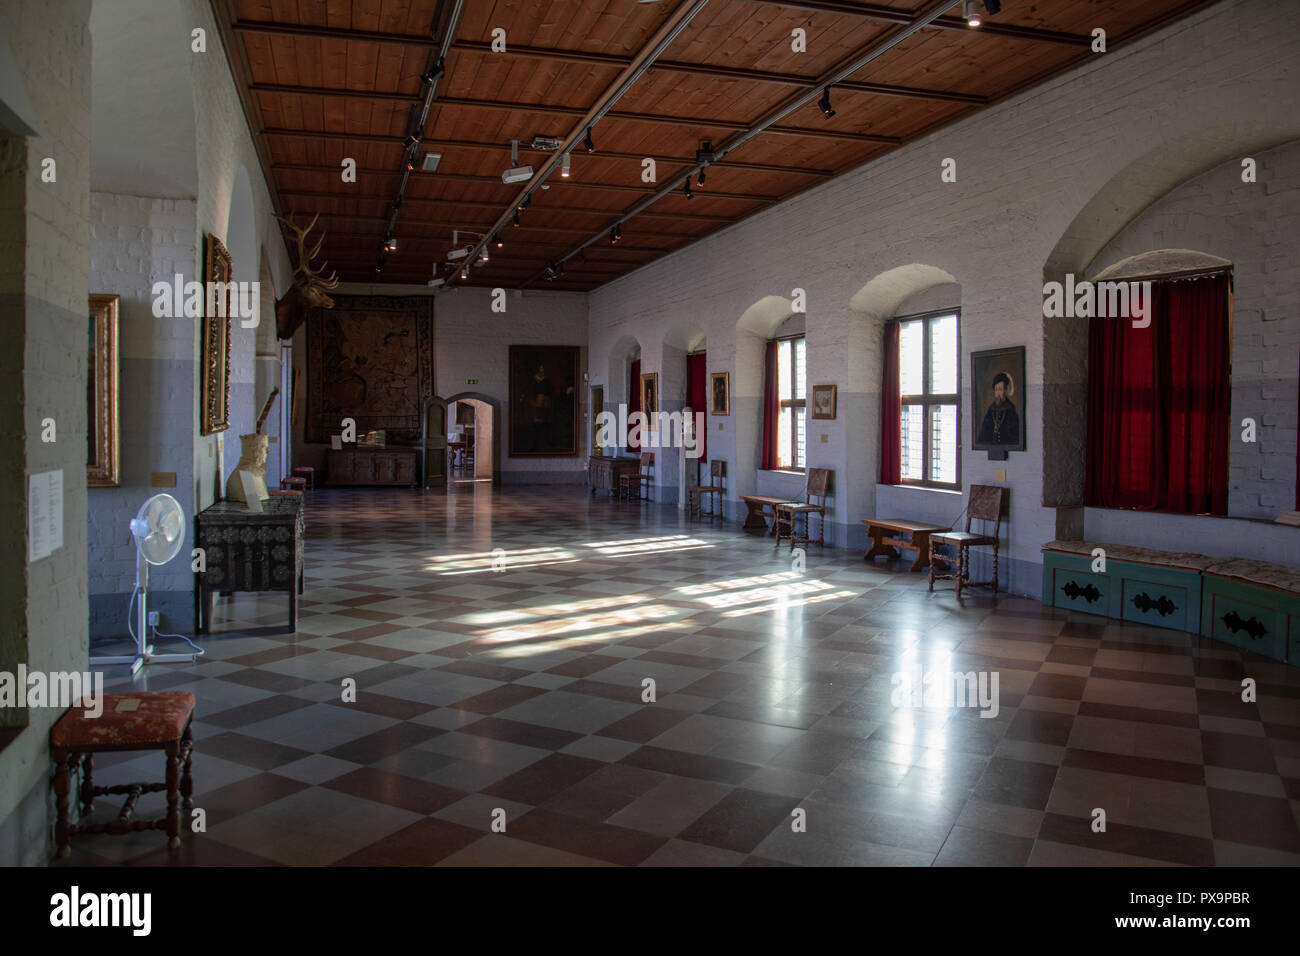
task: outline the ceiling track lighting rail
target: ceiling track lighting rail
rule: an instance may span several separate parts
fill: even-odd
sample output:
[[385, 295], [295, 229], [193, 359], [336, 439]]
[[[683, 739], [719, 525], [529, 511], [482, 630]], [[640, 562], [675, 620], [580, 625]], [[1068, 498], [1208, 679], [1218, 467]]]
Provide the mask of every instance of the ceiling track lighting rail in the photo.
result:
[[[580, 141], [589, 152], [596, 150], [591, 130], [644, 74], [707, 4], [708, 0], [688, 0], [673, 11], [637, 55], [597, 100], [597, 105], [591, 108], [565, 140], [559, 151], [549, 156], [536, 172], [533, 178], [511, 205], [488, 230], [488, 234], [496, 234], [512, 220], [518, 225], [520, 211], [526, 209], [533, 191], [540, 187], [562, 161], [560, 156], [567, 156]], [[559, 261], [571, 258], [572, 253]]]
[[[734, 135], [714, 149], [717, 160], [753, 139], [795, 111], [820, 97], [829, 108], [829, 89], [849, 77], [938, 19], [954, 5], [954, 0], [939, 0], [913, 16], [907, 24], [868, 45], [864, 51], [850, 56], [822, 76], [811, 89], [794, 94], [776, 106], [746, 131]], [[616, 222], [582, 243], [559, 260], [563, 262], [599, 240], [609, 230], [641, 213], [666, 196], [675, 192], [695, 174], [703, 171], [703, 165], [688, 169], [685, 175], [675, 177], [654, 193], [621, 215]], [[546, 274], [543, 269], [520, 285], [520, 289], [526, 288]]]
[[419, 150], [423, 140], [423, 131], [440, 82], [446, 71], [445, 64], [466, 0], [442, 0], [435, 11], [431, 32], [432, 37], [437, 41], [440, 24], [445, 21], [441, 39], [430, 52], [425, 69], [421, 75], [424, 91], [422, 100], [413, 105], [408, 126], [409, 131], [403, 141], [404, 149], [396, 195], [389, 208], [386, 224], [385, 237], [375, 268], [376, 273], [382, 272], [387, 253], [396, 250], [395, 236], [398, 213], [411, 176], [417, 167]]

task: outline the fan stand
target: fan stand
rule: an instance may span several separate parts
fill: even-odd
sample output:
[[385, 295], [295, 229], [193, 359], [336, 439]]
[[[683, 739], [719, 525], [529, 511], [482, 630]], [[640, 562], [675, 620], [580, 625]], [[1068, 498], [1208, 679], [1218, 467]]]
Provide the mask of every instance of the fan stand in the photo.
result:
[[90, 657], [90, 665], [108, 665], [131, 664], [131, 675], [136, 675], [146, 663], [192, 663], [198, 660], [198, 653], [175, 653], [155, 654], [153, 643], [149, 643], [148, 608], [148, 574], [149, 562], [144, 556], [143, 550], [137, 542], [137, 581], [140, 592], [140, 596], [137, 619], [136, 637], [137, 649], [134, 654], [96, 657]]

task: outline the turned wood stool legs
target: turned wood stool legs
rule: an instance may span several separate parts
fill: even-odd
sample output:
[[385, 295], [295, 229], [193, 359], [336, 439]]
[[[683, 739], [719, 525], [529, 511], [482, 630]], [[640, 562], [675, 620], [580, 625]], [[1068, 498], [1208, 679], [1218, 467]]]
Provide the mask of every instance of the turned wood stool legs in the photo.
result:
[[[53, 785], [56, 799], [55, 837], [58, 857], [65, 858], [70, 854], [71, 837], [79, 833], [103, 833], [116, 834], [153, 829], [165, 829], [169, 837], [168, 848], [175, 849], [181, 845], [181, 832], [193, 809], [193, 788], [192, 768], [193, 742], [192, 723], [187, 723], [181, 739], [165, 744], [166, 774], [165, 783], [137, 783], [98, 788], [93, 782], [93, 752], [68, 752], [57, 748], [52, 755], [55, 765]], [[78, 820], [92, 811], [95, 796], [107, 794], [127, 795], [119, 815], [110, 823], [86, 824], [72, 821], [70, 811], [71, 775], [79, 770], [82, 776], [78, 792]], [[142, 794], [166, 790], [167, 810], [163, 820], [133, 821], [131, 817]]]

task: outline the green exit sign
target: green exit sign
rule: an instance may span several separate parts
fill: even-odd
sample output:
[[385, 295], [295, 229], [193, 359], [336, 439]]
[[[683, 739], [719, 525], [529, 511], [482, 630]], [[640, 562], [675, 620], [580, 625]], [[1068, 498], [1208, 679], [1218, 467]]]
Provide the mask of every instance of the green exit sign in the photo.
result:
[[479, 384], [479, 380], [475, 378], [466, 378], [466, 385], [475, 385]]

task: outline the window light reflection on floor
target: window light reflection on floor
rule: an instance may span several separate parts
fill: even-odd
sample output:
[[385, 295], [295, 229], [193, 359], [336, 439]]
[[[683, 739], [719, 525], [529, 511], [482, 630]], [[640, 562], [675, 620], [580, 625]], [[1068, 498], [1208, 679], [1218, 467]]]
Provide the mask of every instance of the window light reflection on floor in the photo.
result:
[[556, 546], [512, 550], [496, 549], [492, 551], [442, 556], [430, 556], [426, 560], [430, 562], [424, 569], [443, 575], [480, 573], [504, 569], [513, 570], [555, 564], [576, 563], [579, 559], [568, 550]]

